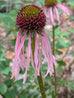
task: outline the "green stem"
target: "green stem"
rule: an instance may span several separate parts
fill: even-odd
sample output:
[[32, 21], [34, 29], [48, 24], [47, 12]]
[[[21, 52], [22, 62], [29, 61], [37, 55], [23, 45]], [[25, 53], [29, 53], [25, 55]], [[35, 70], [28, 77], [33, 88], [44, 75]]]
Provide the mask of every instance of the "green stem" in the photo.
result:
[[38, 81], [40, 89], [40, 90], [42, 97], [42, 98], [46, 98], [46, 95], [44, 89], [43, 82], [41, 74], [41, 73], [40, 71], [40, 76], [37, 76]]
[[[38, 81], [40, 90], [42, 97], [42, 98], [46, 98], [46, 95], [44, 89], [43, 82], [41, 74], [41, 73], [40, 71], [40, 76], [37, 76]], [[34, 59], [34, 55], [35, 45], [35, 36], [33, 35], [31, 46], [32, 48], [33, 59]]]
[[[53, 25], [53, 54], [55, 57], [55, 27]], [[55, 88], [55, 98], [56, 98], [57, 87], [56, 80], [56, 72], [55, 65], [53, 65], [54, 69], [54, 73], [55, 85], [54, 84]]]

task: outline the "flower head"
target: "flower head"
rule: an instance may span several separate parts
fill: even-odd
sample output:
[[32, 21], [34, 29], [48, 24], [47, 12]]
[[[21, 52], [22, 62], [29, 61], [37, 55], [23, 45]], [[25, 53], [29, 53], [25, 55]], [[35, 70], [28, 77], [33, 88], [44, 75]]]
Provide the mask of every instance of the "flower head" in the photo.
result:
[[45, 15], [48, 7], [49, 18], [50, 22], [53, 26], [55, 25], [54, 18], [53, 14], [55, 14], [57, 18], [58, 22], [58, 26], [60, 24], [60, 20], [59, 13], [57, 8], [58, 8], [66, 13], [68, 14], [66, 15], [70, 15], [70, 12], [67, 7], [63, 6], [62, 4], [58, 4], [57, 1], [58, 0], [45, 0], [45, 1], [44, 11]]
[[44, 25], [45, 27], [46, 18], [42, 10], [38, 7], [34, 5], [30, 5], [23, 7], [20, 11], [17, 17], [16, 24], [17, 26], [18, 24], [18, 27], [23, 29], [30, 30], [39, 30], [43, 29]]
[[58, 0], [45, 0], [45, 5], [48, 7], [56, 5], [57, 1]]
[[[53, 63], [56, 63], [53, 61], [55, 61], [52, 55], [50, 44], [48, 40], [47, 36], [44, 30], [45, 23], [46, 21], [46, 17], [42, 10], [38, 7], [34, 5], [30, 5], [23, 7], [20, 11], [17, 16], [16, 23], [20, 30], [19, 30], [16, 41], [15, 50], [15, 57], [13, 62], [12, 71], [12, 77], [11, 77], [12, 79], [15, 75], [15, 80], [17, 80], [19, 75], [20, 70], [20, 66], [23, 71], [25, 68], [25, 72], [23, 76], [23, 83], [25, 83], [27, 76], [27, 71], [29, 71], [29, 59], [31, 54], [31, 62], [33, 67], [35, 71], [35, 76], [34, 80], [39, 74], [40, 76], [39, 72], [41, 67], [42, 61], [41, 53], [43, 52], [43, 53], [45, 57], [46, 63], [47, 61], [48, 67], [47, 72], [45, 76], [47, 76], [47, 75], [49, 72], [51, 76], [54, 71], [53, 70]], [[28, 35], [28, 41], [27, 54], [26, 52], [27, 56], [27, 60], [24, 54], [24, 45], [25, 39], [28, 33], [29, 37]], [[32, 33], [34, 37], [32, 40]], [[23, 37], [22, 35], [23, 32]], [[34, 42], [33, 40], [34, 38]]]

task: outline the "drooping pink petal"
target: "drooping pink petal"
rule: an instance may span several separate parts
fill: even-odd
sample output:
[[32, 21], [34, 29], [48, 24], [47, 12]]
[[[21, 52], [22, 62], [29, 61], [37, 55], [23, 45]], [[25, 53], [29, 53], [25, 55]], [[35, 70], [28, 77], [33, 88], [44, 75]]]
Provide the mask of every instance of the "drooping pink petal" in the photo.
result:
[[41, 51], [40, 46], [39, 49], [39, 60], [38, 71], [38, 75], [40, 75], [40, 69], [42, 62]]
[[39, 35], [39, 37], [41, 41], [41, 47], [45, 57], [45, 58], [48, 63], [47, 52], [45, 48], [47, 47], [43, 46], [46, 44], [44, 44], [44, 40], [43, 36]]
[[26, 69], [27, 61], [24, 54], [24, 44], [23, 47], [20, 53], [18, 60], [18, 62], [20, 58], [20, 66], [22, 69], [23, 71], [25, 67]]
[[23, 71], [24, 69], [25, 67], [26, 69], [27, 62], [25, 58], [25, 54], [24, 56], [21, 52], [18, 58], [19, 65], [22, 69]]
[[44, 36], [45, 41], [46, 39], [47, 51], [49, 51], [51, 58], [53, 58], [51, 48], [51, 46], [47, 36], [45, 31], [44, 29], [42, 33]]
[[[40, 35], [41, 39], [41, 45], [43, 53], [45, 57], [45, 59], [47, 63], [48, 64], [49, 64], [47, 56], [46, 49], [45, 50], [46, 47], [44, 43], [44, 38], [41, 36]], [[47, 72], [47, 74], [48, 74], [48, 73]]]
[[[48, 68], [47, 68], [47, 73], [44, 75], [44, 79], [50, 73], [50, 77], [53, 73], [50, 66], [48, 66]], [[49, 63], [49, 62], [48, 62]], [[49, 64], [48, 65], [49, 65]]]
[[59, 13], [56, 7], [55, 7], [54, 11], [56, 15], [58, 22], [58, 26], [60, 24], [60, 20]]
[[[41, 38], [42, 50], [45, 57], [45, 59], [47, 63], [48, 66], [50, 66], [49, 61], [50, 61], [47, 54], [45, 49], [46, 47], [43, 41], [42, 40], [44, 39]], [[47, 72], [44, 77], [48, 75], [49, 72], [50, 74], [50, 67], [48, 67], [47, 70]]]
[[15, 82], [18, 78], [20, 69], [18, 65], [18, 63], [15, 68]]
[[52, 74], [53, 72], [53, 62], [56, 67], [57, 64], [53, 55], [52, 54], [51, 48], [50, 44], [45, 31], [44, 30], [44, 34], [46, 38], [44, 39], [48, 39], [45, 41], [49, 44], [48, 45], [50, 55], [51, 65]]
[[30, 81], [34, 82], [37, 77], [37, 73], [38, 74], [35, 70], [35, 76], [33, 80]]
[[33, 55], [31, 53], [31, 62], [34, 69], [35, 69], [34, 60], [33, 59]]
[[47, 9], [47, 7], [44, 6], [44, 10], [43, 10], [46, 16], [47, 14], [46, 15]]
[[29, 38], [28, 42], [27, 55], [27, 67], [26, 67], [28, 71], [29, 67], [29, 60], [31, 49], [31, 32], [29, 32]]
[[58, 65], [56, 61], [54, 55], [53, 58], [53, 62], [56, 67]]
[[54, 71], [53, 68], [53, 58], [51, 50], [51, 47], [49, 41], [45, 32], [44, 30], [42, 33], [43, 36], [41, 36], [41, 40], [42, 50], [44, 54], [46, 61], [48, 65], [48, 67], [47, 72], [45, 76], [47, 76], [47, 75], [49, 72], [51, 76]]
[[[23, 83], [25, 83], [27, 76], [27, 72], [29, 68], [29, 60], [31, 49], [31, 33], [29, 31], [29, 38], [27, 51], [27, 65], [26, 67], [25, 65], [26, 69], [25, 73], [23, 77]], [[23, 59], [23, 57], [22, 53], [20, 55], [22, 60], [24, 60], [26, 59]], [[24, 50], [22, 46], [23, 51], [22, 52], [24, 52]], [[24, 67], [24, 66], [20, 66], [23, 67]], [[24, 61], [23, 62], [26, 63]], [[22, 63], [22, 64], [23, 64], [24, 63]]]
[[23, 84], [24, 84], [27, 78], [27, 70], [26, 70], [24, 75], [23, 78]]
[[69, 9], [61, 4], [58, 4], [55, 6], [62, 10], [68, 15], [70, 15], [70, 13]]
[[48, 10], [50, 23], [54, 26], [55, 23], [54, 22], [53, 12], [51, 6]]
[[40, 43], [41, 41], [39, 35], [38, 38], [38, 43], [39, 41], [38, 46], [39, 57], [38, 68], [38, 75], [40, 75], [40, 68], [42, 63], [42, 59], [41, 52]]
[[15, 75], [15, 70], [17, 63], [16, 65], [17, 59], [14, 58], [13, 63], [12, 69], [12, 73], [11, 80]]
[[24, 66], [22, 65], [24, 65], [22, 61], [20, 56], [19, 55], [18, 63], [22, 70], [24, 70]]
[[17, 51], [16, 54], [15, 58], [18, 58], [19, 55], [23, 46], [24, 46], [24, 42], [26, 37], [27, 31], [26, 31], [24, 36], [22, 37], [21, 42]]
[[15, 47], [15, 54], [19, 46], [20, 42], [20, 38], [22, 30], [20, 29], [17, 36]]
[[52, 57], [53, 59], [51, 48], [51, 46], [47, 36], [45, 31], [43, 29], [42, 35], [43, 33], [44, 38], [44, 42], [47, 48], [46, 47], [47, 53], [47, 55], [48, 53], [52, 62], [53, 63]]
[[17, 60], [15, 57], [14, 60], [12, 68], [12, 73], [11, 80], [15, 75], [15, 81], [18, 79], [19, 73], [20, 70], [18, 65]]
[[45, 31], [43, 31], [45, 38], [47, 43], [46, 43], [48, 51], [47, 49], [48, 53], [49, 51], [50, 57], [50, 62], [51, 60], [50, 64], [52, 73], [53, 73], [53, 63], [56, 62], [54, 58], [53, 60], [52, 50], [51, 52], [51, 47], [50, 43], [48, 39]]
[[14, 73], [15, 79], [16, 80], [17, 80], [19, 72], [19, 64], [18, 66], [19, 61], [17, 60], [19, 60], [19, 56], [21, 52], [21, 50], [24, 44], [25, 39], [27, 32], [26, 32], [24, 36], [23, 36], [19, 46], [16, 52], [15, 57], [13, 62], [12, 71], [12, 77]]
[[38, 52], [37, 39], [37, 33], [35, 31], [35, 47], [34, 56], [35, 66], [35, 70], [37, 74], [38, 69], [37, 65], [38, 67]]
[[23, 71], [25, 67], [26, 69], [27, 62], [25, 58], [24, 51], [24, 44], [23, 46], [20, 53], [18, 58], [19, 64], [22, 69]]

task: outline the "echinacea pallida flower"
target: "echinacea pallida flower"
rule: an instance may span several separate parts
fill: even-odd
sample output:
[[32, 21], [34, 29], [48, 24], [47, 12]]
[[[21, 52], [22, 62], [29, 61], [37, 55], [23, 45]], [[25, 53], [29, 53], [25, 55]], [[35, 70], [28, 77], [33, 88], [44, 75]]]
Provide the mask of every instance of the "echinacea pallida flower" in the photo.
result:
[[47, 8], [48, 10], [49, 17], [50, 23], [54, 26], [55, 25], [54, 18], [54, 13], [56, 15], [58, 23], [59, 26], [60, 23], [60, 19], [59, 15], [58, 8], [63, 11], [68, 15], [70, 15], [70, 12], [67, 7], [63, 6], [62, 4], [58, 4], [57, 1], [58, 0], [45, 0], [44, 12], [46, 15]]
[[[35, 71], [35, 76], [34, 80], [37, 76], [41, 75], [39, 73], [42, 61], [41, 52], [42, 51], [45, 57], [45, 59], [47, 63], [48, 66], [46, 75], [45, 75], [46, 77], [49, 72], [51, 76], [54, 71], [53, 68], [53, 63], [55, 63], [54, 57], [53, 56], [51, 50], [50, 44], [46, 34], [44, 30], [44, 28], [46, 21], [46, 17], [42, 10], [38, 7], [34, 5], [28, 5], [24, 7], [20, 10], [20, 11], [17, 16], [16, 23], [16, 24], [19, 28], [19, 30], [16, 41], [15, 50], [15, 57], [13, 62], [12, 71], [12, 77], [11, 77], [12, 79], [15, 75], [15, 81], [17, 80], [19, 75], [20, 69], [20, 67], [23, 71], [25, 68], [25, 72], [23, 76], [23, 83], [25, 83], [27, 76], [27, 71], [29, 71], [29, 61], [30, 63], [29, 59], [31, 54], [31, 62], [33, 67]], [[28, 36], [28, 41], [27, 54], [27, 58], [25, 57], [24, 52], [24, 43], [27, 36]], [[35, 37], [34, 58], [33, 57], [32, 49], [31, 45], [32, 41], [32, 36], [34, 35]]]

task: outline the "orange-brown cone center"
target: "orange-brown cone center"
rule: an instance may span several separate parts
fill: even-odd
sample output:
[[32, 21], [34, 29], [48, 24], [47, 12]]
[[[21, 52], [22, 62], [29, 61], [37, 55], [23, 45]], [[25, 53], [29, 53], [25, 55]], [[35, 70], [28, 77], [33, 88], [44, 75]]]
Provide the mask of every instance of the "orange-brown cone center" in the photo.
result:
[[25, 15], [26, 18], [36, 17], [40, 12], [40, 9], [35, 6], [31, 5], [27, 6], [26, 7], [22, 9], [21, 13], [24, 15]]
[[56, 4], [57, 2], [57, 0], [45, 0], [45, 4], [49, 6], [52, 6]]

